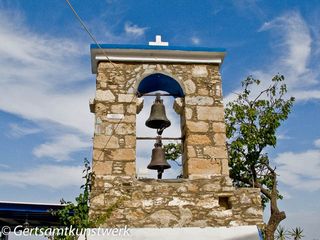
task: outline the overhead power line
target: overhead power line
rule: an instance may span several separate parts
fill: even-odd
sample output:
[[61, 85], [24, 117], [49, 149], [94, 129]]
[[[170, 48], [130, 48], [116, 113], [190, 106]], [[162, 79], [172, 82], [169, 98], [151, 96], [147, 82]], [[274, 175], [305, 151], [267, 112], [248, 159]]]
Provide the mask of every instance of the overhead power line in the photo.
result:
[[103, 52], [108, 61], [115, 67], [117, 67], [114, 64], [107, 55], [107, 53], [105, 51], [97, 41], [95, 37], [93, 35], [89, 30], [82, 19], [81, 18], [72, 5], [69, 0], [65, 0], [74, 14], [77, 19], [80, 23], [83, 28], [94, 42]]
[[[89, 30], [81, 18], [72, 5], [69, 0], [65, 0], [69, 6], [75, 16], [80, 23], [83, 28], [94, 42], [98, 47], [100, 49], [101, 49], [106, 58], [113, 66], [113, 67], [118, 68], [110, 59], [107, 55], [107, 53], [101, 46], [93, 35]], [[131, 87], [135, 89], [137, 94], [134, 94], [129, 104], [133, 103], [138, 94], [138, 90], [133, 86], [133, 82], [129, 88], [131, 88]], [[120, 119], [115, 126], [113, 130], [113, 132], [118, 128], [123, 119]], [[106, 148], [110, 141], [113, 134], [111, 134], [106, 142], [104, 146], [104, 148]], [[98, 159], [100, 159], [102, 155], [102, 151], [98, 157]]]

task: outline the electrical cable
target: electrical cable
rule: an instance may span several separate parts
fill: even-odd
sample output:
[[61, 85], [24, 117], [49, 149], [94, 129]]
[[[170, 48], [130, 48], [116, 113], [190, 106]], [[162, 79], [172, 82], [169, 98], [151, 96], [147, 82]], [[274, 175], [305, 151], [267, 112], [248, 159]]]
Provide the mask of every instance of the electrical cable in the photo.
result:
[[95, 43], [99, 48], [100, 49], [105, 53], [105, 56], [110, 63], [115, 67], [117, 67], [114, 64], [107, 55], [105, 51], [97, 41], [95, 37], [93, 35], [89, 30], [81, 18], [76, 11], [72, 5], [69, 0], [65, 0], [74, 14], [77, 19], [80, 23], [84, 30], [87, 32], [90, 37]]
[[[95, 43], [103, 52], [103, 53], [108, 61], [112, 64], [112, 66], [118, 69], [118, 65], [117, 67], [110, 59], [107, 55], [107, 53], [101, 46], [85, 24], [77, 12], [72, 5], [69, 0], [65, 0], [69, 6], [75, 16], [80, 23], [83, 28], [87, 33], [90, 37]], [[114, 131], [117, 129], [122, 121], [122, 119], [120, 119], [117, 123], [115, 127], [113, 128], [112, 133], [109, 137], [104, 146], [104, 148], [106, 148], [111, 139], [112, 136]], [[135, 83], [133, 83], [128, 87], [135, 89], [136, 93], [136, 94], [133, 95], [133, 97], [129, 103], [129, 105], [132, 104], [132, 103], [139, 94], [138, 90], [132, 85]], [[102, 154], [102, 151], [98, 157], [98, 159], [99, 161]]]

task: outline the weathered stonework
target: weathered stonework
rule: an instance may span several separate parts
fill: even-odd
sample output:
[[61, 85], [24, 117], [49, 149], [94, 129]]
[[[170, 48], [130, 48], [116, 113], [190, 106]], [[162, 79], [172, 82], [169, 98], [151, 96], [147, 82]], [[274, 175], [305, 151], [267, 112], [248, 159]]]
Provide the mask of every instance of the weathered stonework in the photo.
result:
[[[110, 217], [103, 226], [112, 227], [126, 225], [130, 227], [196, 227], [219, 226], [262, 225], [262, 214], [261, 201], [258, 189], [250, 188], [235, 189], [229, 177], [224, 118], [224, 110], [222, 102], [221, 79], [219, 72], [219, 64], [192, 64], [146, 63], [118, 62], [112, 63], [102, 61], [97, 66], [97, 84], [96, 97], [91, 107], [94, 111], [96, 120], [93, 147], [93, 171], [97, 174], [91, 198], [90, 213], [92, 217], [102, 215], [113, 204], [118, 203]], [[162, 74], [170, 77], [180, 85], [184, 93], [184, 97], [176, 98], [174, 108], [181, 118], [181, 129], [183, 140], [183, 179], [175, 180], [140, 180], [136, 178], [136, 116], [143, 106], [143, 98], [137, 98], [135, 94], [141, 81], [151, 74]]]
[[[181, 124], [184, 141], [184, 177], [187, 178], [208, 178], [219, 175], [227, 176], [228, 172], [224, 168], [227, 164], [227, 159], [226, 154], [221, 154], [217, 157], [213, 153], [226, 151], [225, 144], [225, 138], [223, 105], [221, 101], [221, 81], [218, 65], [172, 64], [154, 64], [112, 63], [100, 62], [97, 71], [97, 88], [95, 102], [95, 108], [96, 121], [94, 143], [94, 151], [103, 149], [116, 148], [123, 149], [118, 151], [108, 152], [103, 159], [94, 159], [94, 161], [135, 161], [135, 148], [136, 114], [140, 111], [143, 101], [135, 96], [133, 89], [137, 89], [140, 83], [143, 79], [151, 74], [159, 73], [172, 76], [173, 81], [177, 81], [185, 92], [185, 97], [176, 99], [174, 108], [181, 115]], [[217, 151], [208, 151], [204, 150], [214, 146]], [[131, 137], [130, 145], [124, 137]], [[204, 153], [193, 156], [193, 151]], [[123, 170], [126, 176], [125, 168], [129, 169], [123, 164]], [[121, 137], [123, 138], [121, 147], [119, 143]], [[128, 153], [131, 156], [121, 156]]]
[[103, 226], [114, 227], [119, 227], [126, 225], [133, 227], [196, 227], [219, 226], [262, 225], [262, 216], [261, 201], [258, 189], [250, 188], [235, 189], [230, 182], [228, 177], [215, 177], [211, 179], [201, 179], [191, 180], [187, 179], [175, 180], [140, 180], [130, 177], [119, 177], [114, 176], [98, 179], [102, 182], [106, 182], [101, 188], [97, 187], [92, 195], [91, 205], [91, 213], [92, 217], [103, 213], [116, 202], [119, 206], [113, 211], [111, 216]]

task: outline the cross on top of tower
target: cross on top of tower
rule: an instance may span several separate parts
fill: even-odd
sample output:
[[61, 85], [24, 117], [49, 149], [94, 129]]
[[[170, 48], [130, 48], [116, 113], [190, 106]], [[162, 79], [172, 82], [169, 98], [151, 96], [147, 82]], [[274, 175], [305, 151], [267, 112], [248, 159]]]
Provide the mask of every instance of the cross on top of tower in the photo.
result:
[[156, 35], [156, 37], [155, 42], [149, 42], [149, 46], [169, 46], [169, 43], [167, 42], [162, 42], [161, 37], [161, 35]]

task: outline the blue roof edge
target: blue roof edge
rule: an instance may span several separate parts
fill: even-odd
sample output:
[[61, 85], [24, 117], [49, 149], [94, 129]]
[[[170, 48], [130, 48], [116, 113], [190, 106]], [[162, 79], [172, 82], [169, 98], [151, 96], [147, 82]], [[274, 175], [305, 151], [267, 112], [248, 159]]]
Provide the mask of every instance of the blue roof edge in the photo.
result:
[[139, 45], [119, 44], [99, 44], [101, 45], [95, 44], [91, 44], [89, 49], [101, 49], [99, 48], [106, 49], [132, 49], [151, 50], [168, 50], [185, 51], [189, 51], [208, 52], [226, 52], [226, 48], [220, 48], [200, 47], [193, 47], [173, 46], [159, 46]]

